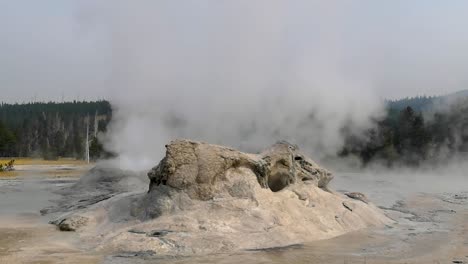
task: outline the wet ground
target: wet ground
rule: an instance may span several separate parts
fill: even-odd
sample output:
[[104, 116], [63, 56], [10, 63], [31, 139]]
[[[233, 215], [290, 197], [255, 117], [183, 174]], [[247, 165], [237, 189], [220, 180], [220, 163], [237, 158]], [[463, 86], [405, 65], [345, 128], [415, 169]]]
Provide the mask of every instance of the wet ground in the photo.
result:
[[60, 232], [53, 226], [48, 224], [49, 218], [40, 214], [40, 209], [52, 205], [54, 200], [60, 197], [52, 192], [74, 182], [79, 178], [75, 176], [89, 168], [85, 166], [20, 166], [16, 177], [10, 177], [0, 178], [0, 263], [99, 263], [101, 257], [79, 248], [79, 241], [75, 234]]
[[39, 210], [53, 204], [53, 200], [58, 198], [54, 191], [75, 181], [77, 177], [61, 177], [59, 172], [47, 175], [34, 173], [33, 167], [28, 172], [16, 178], [0, 178], [0, 263], [231, 263], [460, 263], [468, 263], [468, 186], [462, 181], [448, 188], [436, 188], [435, 184], [425, 186], [417, 179], [393, 178], [388, 174], [340, 173], [333, 182], [332, 188], [339, 191], [359, 191], [367, 194], [369, 199], [385, 210], [388, 216], [394, 219], [396, 223], [381, 228], [364, 230], [332, 239], [312, 242], [302, 245], [293, 245], [287, 248], [279, 248], [189, 258], [183, 257], [160, 258], [151, 252], [125, 252], [113, 253], [95, 252], [80, 243], [78, 235], [72, 232], [61, 232], [47, 223], [50, 219], [40, 214]]

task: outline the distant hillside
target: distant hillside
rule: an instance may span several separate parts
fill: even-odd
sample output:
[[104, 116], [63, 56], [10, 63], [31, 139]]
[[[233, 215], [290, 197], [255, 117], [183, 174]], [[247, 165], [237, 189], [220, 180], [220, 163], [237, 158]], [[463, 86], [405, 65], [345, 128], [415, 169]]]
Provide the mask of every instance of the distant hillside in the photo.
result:
[[89, 139], [93, 140], [93, 146], [95, 150], [101, 148], [96, 137], [99, 132], [105, 130], [112, 116], [112, 112], [110, 104], [106, 101], [88, 102], [75, 102], [54, 103], [56, 102], [42, 103], [12, 104], [0, 103], [0, 156], [18, 157], [28, 157], [32, 156], [49, 158], [68, 157], [84, 158], [84, 150], [86, 135], [86, 128], [89, 123]]
[[456, 92], [442, 96], [423, 96], [413, 97], [409, 98], [409, 97], [397, 100], [389, 100], [386, 102], [389, 108], [396, 111], [400, 111], [404, 109], [409, 106], [416, 112], [423, 112], [430, 111], [434, 109], [434, 107], [438, 107], [449, 104], [459, 99], [462, 99], [468, 97], [468, 90], [463, 90]]

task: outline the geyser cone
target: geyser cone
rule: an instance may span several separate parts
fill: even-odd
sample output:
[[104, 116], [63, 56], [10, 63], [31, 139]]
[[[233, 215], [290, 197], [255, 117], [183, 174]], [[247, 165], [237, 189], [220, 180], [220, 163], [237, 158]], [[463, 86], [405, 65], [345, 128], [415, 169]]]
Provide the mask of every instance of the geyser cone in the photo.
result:
[[[245, 153], [226, 147], [188, 140], [176, 140], [166, 146], [166, 156], [148, 174], [150, 181], [148, 192], [138, 193], [134, 191], [121, 193], [84, 209], [79, 209], [59, 218], [56, 224], [67, 223], [67, 230], [77, 230], [84, 237], [92, 238], [102, 249], [118, 251], [150, 251], [158, 254], [179, 255], [200, 254], [283, 246], [332, 237], [365, 227], [382, 225], [391, 222], [373, 203], [367, 203], [328, 190], [327, 185], [332, 178], [331, 174], [299, 151], [298, 147], [281, 141], [258, 155]], [[78, 183], [75, 188], [85, 185]], [[72, 223], [81, 223], [75, 227]]]

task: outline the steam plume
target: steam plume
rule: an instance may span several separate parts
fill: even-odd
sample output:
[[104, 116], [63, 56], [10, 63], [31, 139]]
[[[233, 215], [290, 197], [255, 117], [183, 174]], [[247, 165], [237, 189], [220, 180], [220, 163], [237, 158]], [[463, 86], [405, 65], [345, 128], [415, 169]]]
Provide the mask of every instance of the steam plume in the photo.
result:
[[355, 129], [366, 128], [370, 115], [380, 114], [380, 101], [374, 93], [369, 79], [352, 77], [345, 64], [348, 57], [342, 56], [347, 44], [339, 41], [342, 24], [336, 22], [340, 15], [340, 9], [334, 9], [332, 5], [310, 4], [303, 3], [304, 10], [298, 14], [298, 7], [282, 1], [188, 1], [182, 7], [179, 3], [159, 1], [128, 5], [125, 1], [116, 3], [105, 19], [110, 30], [109, 39], [111, 44], [113, 72], [111, 79], [111, 99], [115, 112], [106, 143], [107, 148], [120, 154], [122, 166], [130, 162], [131, 166], [146, 168], [156, 163], [163, 153], [165, 143], [172, 138], [184, 137], [233, 146], [250, 151], [258, 150], [278, 140], [285, 139], [298, 144], [318, 158], [336, 152], [341, 145], [340, 130], [345, 123], [352, 124]]

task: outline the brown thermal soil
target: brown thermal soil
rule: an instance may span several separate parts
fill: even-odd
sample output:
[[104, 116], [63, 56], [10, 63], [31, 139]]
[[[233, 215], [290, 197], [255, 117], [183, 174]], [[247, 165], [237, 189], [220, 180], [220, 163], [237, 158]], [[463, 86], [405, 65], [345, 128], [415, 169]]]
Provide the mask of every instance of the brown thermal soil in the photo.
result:
[[103, 258], [79, 247], [78, 237], [74, 234], [61, 232], [54, 226], [47, 223], [47, 218], [42, 216], [38, 211], [43, 207], [50, 204], [50, 200], [59, 198], [53, 191], [76, 182], [81, 175], [89, 170], [90, 166], [80, 161], [65, 159], [54, 161], [45, 161], [37, 159], [18, 159], [13, 172], [0, 173], [0, 263], [100, 263]]
[[52, 226], [45, 223], [41, 223], [39, 215], [31, 214], [25, 214], [12, 217], [0, 217], [0, 263], [59, 263], [99, 263], [103, 260], [100, 256], [78, 249], [75, 236], [58, 231]]

